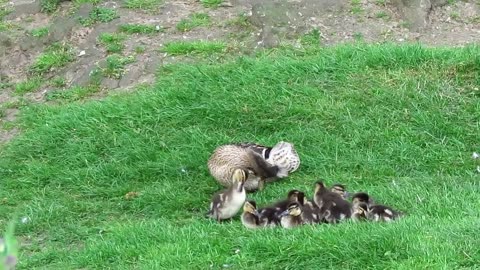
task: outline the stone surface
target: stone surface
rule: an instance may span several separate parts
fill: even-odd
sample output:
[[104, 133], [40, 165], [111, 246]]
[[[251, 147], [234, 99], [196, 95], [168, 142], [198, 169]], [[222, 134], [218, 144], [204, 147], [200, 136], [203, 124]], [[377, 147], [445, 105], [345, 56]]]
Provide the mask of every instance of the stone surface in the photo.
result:
[[39, 0], [14, 0], [10, 2], [12, 5], [12, 11], [7, 17], [7, 19], [15, 18], [21, 15], [26, 14], [33, 14], [37, 13], [41, 11], [41, 1]]

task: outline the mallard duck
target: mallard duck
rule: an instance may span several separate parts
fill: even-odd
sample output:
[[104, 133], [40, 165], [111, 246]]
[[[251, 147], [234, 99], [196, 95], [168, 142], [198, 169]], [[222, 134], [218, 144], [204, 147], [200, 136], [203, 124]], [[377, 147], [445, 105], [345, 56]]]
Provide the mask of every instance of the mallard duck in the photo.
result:
[[284, 142], [280, 142], [273, 147], [269, 147], [251, 143], [242, 143], [222, 145], [215, 149], [208, 161], [208, 167], [211, 174], [219, 183], [226, 187], [232, 185], [231, 177], [234, 170], [239, 168], [248, 171], [249, 175], [245, 185], [246, 191], [253, 191], [263, 189], [265, 182], [270, 182], [282, 178], [287, 177], [289, 173], [293, 172], [298, 169], [300, 162], [299, 157], [291, 143]]
[[322, 181], [318, 181], [315, 185], [315, 190], [314, 201], [318, 207], [323, 220], [328, 223], [336, 223], [343, 220], [351, 217], [351, 207], [349, 202], [343, 199], [341, 195], [332, 191], [328, 190]]
[[291, 228], [299, 226], [304, 224], [304, 222], [302, 214], [302, 209], [301, 205], [297, 202], [293, 202], [288, 205], [288, 206], [286, 210], [279, 215], [281, 219], [280, 223], [283, 228]]
[[206, 216], [216, 219], [218, 221], [231, 218], [241, 209], [246, 199], [246, 191], [244, 187], [245, 182], [248, 176], [247, 172], [241, 169], [236, 169], [234, 172], [232, 177], [233, 185], [226, 189], [216, 193], [213, 197], [210, 205], [210, 209]]
[[364, 214], [367, 219], [379, 222], [382, 221], [389, 222], [399, 218], [404, 213], [395, 210], [388, 206], [376, 204], [371, 203], [374, 202], [367, 193], [363, 192], [359, 192], [352, 196], [352, 202], [354, 209], [360, 208], [364, 209], [366, 205], [367, 210]]
[[347, 191], [346, 190], [345, 186], [341, 184], [335, 184], [331, 186], [331, 191], [340, 195], [345, 200], [347, 199], [349, 195]]
[[243, 214], [242, 212], [241, 218], [242, 224], [246, 227], [250, 229], [253, 229], [267, 226], [268, 224], [268, 220], [266, 217], [262, 217], [257, 210], [256, 203], [255, 201], [250, 200], [245, 202], [243, 209]]

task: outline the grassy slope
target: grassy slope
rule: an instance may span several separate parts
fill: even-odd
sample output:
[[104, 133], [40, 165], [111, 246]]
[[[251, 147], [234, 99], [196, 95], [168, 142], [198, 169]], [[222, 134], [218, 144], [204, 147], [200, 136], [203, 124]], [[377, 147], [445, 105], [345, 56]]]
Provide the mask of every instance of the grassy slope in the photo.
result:
[[[164, 68], [154, 89], [82, 104], [30, 107], [25, 109], [21, 123], [25, 133], [0, 151], [0, 198], [5, 198], [0, 211], [2, 227], [13, 211], [30, 218], [29, 222], [16, 226], [23, 241], [21, 268], [43, 267], [48, 269], [93, 268], [189, 269], [220, 268], [226, 264], [232, 268], [283, 269], [299, 268], [307, 269], [364, 267], [374, 269], [432, 269], [473, 268], [480, 258], [478, 181], [470, 152], [478, 150], [480, 109], [478, 86], [480, 79], [480, 49], [426, 49], [416, 46], [402, 47], [382, 46], [345, 46], [304, 54], [281, 51], [254, 59], [242, 58], [232, 63], [220, 65], [180, 65]], [[343, 224], [336, 226], [309, 226], [289, 231], [280, 228], [268, 230], [248, 231], [236, 220], [231, 224], [217, 224], [201, 217], [207, 208], [210, 195], [220, 187], [207, 175], [206, 160], [217, 145], [233, 141], [254, 141], [270, 145], [280, 140], [294, 141], [303, 162], [299, 170], [286, 180], [268, 186], [264, 192], [250, 195], [261, 205], [284, 196], [290, 188], [300, 188], [311, 193], [314, 181], [321, 177], [329, 183], [342, 182], [351, 190], [368, 190], [378, 200], [408, 212], [408, 218], [392, 224]], [[131, 201], [123, 198], [128, 191], [138, 191], [141, 195]]]

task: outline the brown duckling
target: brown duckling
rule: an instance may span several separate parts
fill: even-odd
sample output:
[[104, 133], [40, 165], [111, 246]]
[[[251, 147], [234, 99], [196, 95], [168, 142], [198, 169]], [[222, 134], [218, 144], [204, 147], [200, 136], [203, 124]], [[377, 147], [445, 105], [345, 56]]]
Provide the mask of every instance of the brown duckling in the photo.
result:
[[268, 206], [261, 209], [260, 212], [262, 216], [267, 217], [271, 224], [276, 224], [276, 225], [280, 224], [280, 214], [284, 212], [287, 208], [290, 203], [295, 202], [300, 202], [303, 204], [304, 197], [304, 193], [298, 190], [295, 189], [288, 191], [287, 198], [276, 202]]
[[244, 170], [240, 169], [236, 169], [234, 172], [232, 177], [233, 185], [226, 189], [216, 193], [213, 197], [210, 205], [210, 209], [206, 216], [216, 219], [218, 221], [231, 218], [241, 209], [246, 199], [246, 191], [244, 185], [248, 175]]
[[328, 223], [336, 223], [343, 220], [347, 219], [351, 217], [351, 207], [349, 202], [343, 199], [341, 195], [332, 191], [328, 190], [322, 181], [318, 181], [315, 185], [315, 190], [314, 201], [320, 210], [318, 212], [322, 215], [321, 219]]
[[280, 142], [273, 147], [269, 147], [251, 143], [246, 143], [228, 144], [217, 147], [211, 156], [208, 161], [208, 167], [211, 174], [219, 183], [226, 187], [232, 185], [231, 176], [235, 169], [240, 168], [248, 171], [249, 175], [245, 185], [246, 191], [254, 191], [259, 189], [263, 189], [265, 182], [270, 182], [282, 178], [287, 177], [289, 173], [294, 171], [298, 168], [300, 161], [298, 156], [292, 144], [284, 142]]
[[367, 203], [363, 202], [360, 202], [356, 204], [353, 204], [352, 209], [352, 217], [351, 215], [352, 220], [357, 221], [365, 221], [367, 220], [368, 210], [369, 208]]
[[288, 205], [288, 206], [286, 210], [280, 214], [281, 221], [280, 223], [283, 228], [291, 228], [303, 225], [304, 223], [301, 205], [297, 202], [293, 202]]
[[335, 184], [331, 186], [331, 191], [340, 195], [345, 200], [347, 199], [349, 195], [347, 191], [346, 190], [345, 185], [339, 184]]
[[378, 222], [382, 221], [389, 222], [399, 218], [404, 213], [395, 210], [388, 206], [376, 204], [369, 203], [372, 201], [370, 197], [367, 193], [363, 192], [359, 192], [352, 196], [352, 203], [354, 208], [359, 208], [359, 207], [363, 208], [367, 205], [367, 211], [365, 212], [365, 216], [368, 220], [372, 220]]
[[246, 201], [243, 207], [243, 212], [241, 216], [241, 218], [242, 224], [246, 227], [250, 229], [254, 229], [267, 226], [268, 224], [268, 219], [264, 217], [261, 216], [257, 210], [255, 201], [249, 200], [250, 201]]

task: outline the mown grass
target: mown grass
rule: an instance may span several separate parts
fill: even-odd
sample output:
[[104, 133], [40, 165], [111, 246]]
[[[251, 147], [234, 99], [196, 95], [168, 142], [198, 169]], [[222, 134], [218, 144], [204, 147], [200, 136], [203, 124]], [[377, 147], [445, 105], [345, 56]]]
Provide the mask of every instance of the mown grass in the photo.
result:
[[[0, 210], [2, 227], [15, 211], [28, 221], [15, 229], [21, 241], [20, 269], [44, 268], [49, 269], [294, 269], [476, 269], [480, 257], [478, 231], [480, 221], [478, 193], [480, 187], [471, 154], [479, 149], [480, 107], [478, 85], [480, 81], [480, 48], [446, 49], [428, 49], [417, 46], [351, 45], [307, 51], [278, 50], [222, 64], [175, 65], [164, 67], [155, 86], [135, 93], [108, 97], [104, 100], [53, 106], [40, 105], [24, 107], [19, 122], [23, 133], [0, 150], [0, 198], [4, 198]], [[220, 224], [204, 218], [211, 195], [221, 187], [208, 175], [206, 161], [215, 147], [227, 142], [250, 141], [271, 145], [281, 140], [294, 142], [302, 161], [301, 168], [287, 179], [268, 185], [264, 191], [248, 195], [261, 205], [284, 197], [289, 189], [296, 188], [312, 194], [314, 182], [322, 177], [329, 184], [336, 182], [345, 183], [350, 191], [367, 190], [378, 200], [408, 213], [405, 219], [389, 224], [373, 223], [307, 226], [291, 230], [279, 228], [254, 231], [244, 229], [237, 216], [233, 221]], [[136, 198], [125, 198], [127, 192], [139, 192]]]

